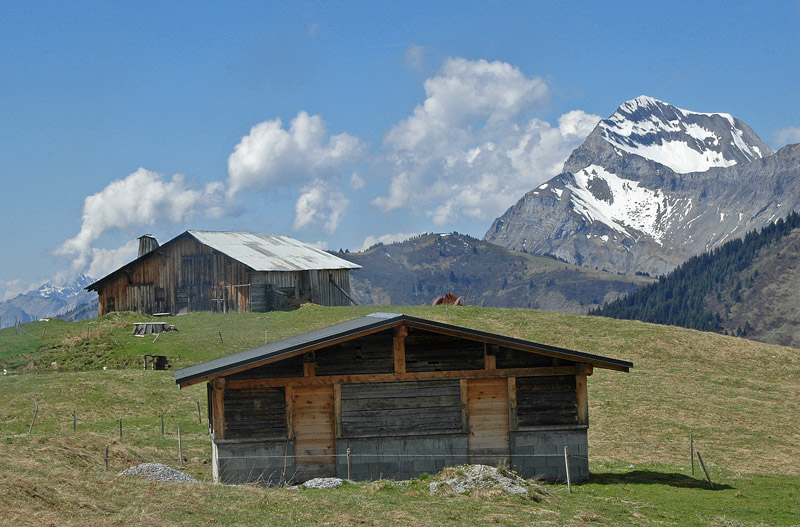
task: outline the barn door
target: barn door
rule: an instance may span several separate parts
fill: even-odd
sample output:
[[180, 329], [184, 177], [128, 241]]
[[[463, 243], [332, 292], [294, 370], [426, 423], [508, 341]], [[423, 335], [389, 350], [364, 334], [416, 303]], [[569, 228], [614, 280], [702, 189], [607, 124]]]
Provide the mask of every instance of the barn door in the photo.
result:
[[470, 463], [496, 466], [501, 463], [507, 465], [509, 461], [509, 423], [508, 400], [508, 384], [506, 378], [493, 378], [491, 379], [472, 379], [468, 381], [467, 387], [469, 426], [469, 443]]
[[293, 388], [292, 398], [293, 408], [292, 418], [294, 431], [295, 475], [296, 480], [301, 482], [316, 477], [335, 477], [335, 431], [334, 408], [334, 389], [332, 385], [322, 386], [300, 386]]

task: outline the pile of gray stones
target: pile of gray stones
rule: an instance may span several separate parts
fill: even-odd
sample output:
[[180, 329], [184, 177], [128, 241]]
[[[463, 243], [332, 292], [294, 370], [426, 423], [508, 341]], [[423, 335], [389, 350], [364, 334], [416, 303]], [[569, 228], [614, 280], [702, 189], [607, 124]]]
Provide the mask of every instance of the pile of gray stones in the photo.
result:
[[120, 477], [140, 477], [151, 481], [164, 482], [187, 483], [194, 483], [198, 482], [195, 478], [161, 463], [145, 463], [128, 468], [117, 475]]

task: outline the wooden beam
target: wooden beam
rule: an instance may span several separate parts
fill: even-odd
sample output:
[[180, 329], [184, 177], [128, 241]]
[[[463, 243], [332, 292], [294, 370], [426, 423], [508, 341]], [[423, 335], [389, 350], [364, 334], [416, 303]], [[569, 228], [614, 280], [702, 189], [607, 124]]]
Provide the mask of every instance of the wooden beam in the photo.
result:
[[496, 370], [496, 353], [497, 346], [486, 344], [484, 344], [484, 349], [485, 369], [491, 371]]
[[470, 430], [469, 425], [468, 395], [468, 379], [460, 379], [460, 396], [461, 400], [462, 420], [462, 433], [469, 433]]
[[285, 387], [286, 418], [287, 426], [287, 439], [291, 440], [294, 436], [293, 409], [293, 388], [290, 384]]
[[393, 342], [394, 373], [398, 374], [402, 374], [406, 373], [405, 342], [405, 338], [408, 334], [408, 328], [404, 324], [395, 328]]
[[224, 395], [226, 384], [226, 378], [220, 378], [214, 380], [212, 387], [213, 415], [213, 429], [214, 437], [220, 439], [224, 439], [225, 435], [224, 401]]
[[588, 405], [587, 374], [578, 374], [575, 378], [576, 382], [577, 402], [578, 424], [584, 425], [588, 425]]
[[336, 438], [342, 438], [342, 419], [341, 396], [341, 384], [333, 384], [334, 396], [334, 412], [335, 434]]
[[310, 352], [303, 355], [303, 361], [304, 377], [315, 377], [315, 352]]
[[350, 384], [436, 380], [517, 377], [535, 377], [542, 376], [575, 375], [575, 366], [570, 366], [552, 367], [501, 369], [492, 371], [482, 370], [461, 370], [447, 371], [376, 374], [333, 375], [329, 376], [276, 378], [229, 380], [227, 385], [232, 388], [267, 387], [318, 385]]
[[518, 427], [517, 410], [517, 401], [516, 397], [517, 393], [516, 388], [516, 377], [507, 377], [508, 402], [509, 424], [509, 431], [516, 431]]

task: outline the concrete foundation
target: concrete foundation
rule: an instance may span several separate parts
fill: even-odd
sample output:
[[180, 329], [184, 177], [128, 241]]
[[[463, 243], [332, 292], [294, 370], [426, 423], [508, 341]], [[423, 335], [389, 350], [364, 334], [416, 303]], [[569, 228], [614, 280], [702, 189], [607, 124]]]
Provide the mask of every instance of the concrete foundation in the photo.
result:
[[[444, 435], [384, 438], [378, 437], [336, 439], [336, 477], [348, 478], [348, 447], [350, 451], [349, 474], [351, 479], [358, 481], [384, 479], [402, 480], [419, 477], [423, 473], [435, 474], [446, 467], [469, 463], [468, 434], [448, 434]], [[587, 427], [563, 428], [510, 432], [510, 468], [526, 479], [536, 477], [549, 481], [566, 481], [564, 446], [568, 446], [570, 477], [573, 482], [587, 479], [589, 475], [587, 435]], [[222, 483], [251, 483], [274, 485], [286, 481], [298, 483], [293, 456], [294, 446], [292, 441], [250, 442], [216, 441], [213, 445], [214, 481]]]
[[587, 433], [587, 429], [584, 427], [567, 429], [543, 429], [535, 431], [515, 431], [510, 433], [511, 464], [513, 469], [522, 477], [527, 478], [537, 477], [548, 481], [566, 481], [566, 472], [564, 454], [564, 447], [568, 446], [570, 478], [573, 482], [587, 479], [589, 475]]
[[292, 441], [250, 442], [238, 442], [216, 441], [213, 445], [215, 482], [228, 484], [251, 483], [267, 485], [276, 485], [291, 478], [295, 471], [294, 462], [294, 450]]

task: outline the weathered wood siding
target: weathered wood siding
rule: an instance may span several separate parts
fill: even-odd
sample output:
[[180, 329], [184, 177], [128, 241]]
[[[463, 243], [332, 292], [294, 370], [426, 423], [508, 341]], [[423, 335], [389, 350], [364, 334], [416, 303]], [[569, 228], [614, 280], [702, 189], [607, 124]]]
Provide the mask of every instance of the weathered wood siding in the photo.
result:
[[411, 372], [418, 372], [483, 369], [485, 364], [484, 355], [484, 344], [474, 341], [463, 339], [458, 339], [450, 336], [410, 329], [405, 341], [406, 371]]
[[140, 261], [108, 278], [99, 290], [99, 316], [111, 311], [131, 311], [149, 314], [162, 312], [179, 313], [202, 311], [223, 312], [259, 312], [290, 307], [287, 302], [299, 303], [308, 302], [332, 306], [351, 305], [350, 301], [331, 281], [350, 294], [349, 269], [328, 270], [255, 272], [247, 266], [199, 242], [190, 236], [184, 236], [160, 247]]
[[224, 395], [225, 439], [287, 439], [287, 428], [285, 394], [284, 388], [251, 387], [244, 389], [226, 389]]
[[302, 386], [292, 388], [292, 412], [295, 461], [295, 466], [299, 474], [306, 479], [316, 477], [330, 477], [335, 476], [335, 440], [334, 399], [333, 386]]
[[462, 415], [460, 385], [458, 380], [448, 381], [432, 381], [342, 385], [341, 390], [341, 437], [365, 437], [369, 436], [384, 437], [462, 433]]
[[520, 429], [530, 426], [555, 425], [578, 425], [578, 412], [576, 384], [574, 375], [564, 375], [562, 376], [525, 377], [516, 377], [516, 394], [517, 422]]
[[315, 355], [316, 368], [315, 372], [317, 376], [355, 374], [390, 373], [394, 370], [393, 353], [393, 334], [390, 330], [355, 339], [317, 351]]
[[496, 465], [500, 463], [507, 464], [509, 452], [509, 431], [508, 386], [505, 378], [490, 378], [488, 379], [470, 379], [467, 383], [468, 392], [469, 438], [470, 463]]

